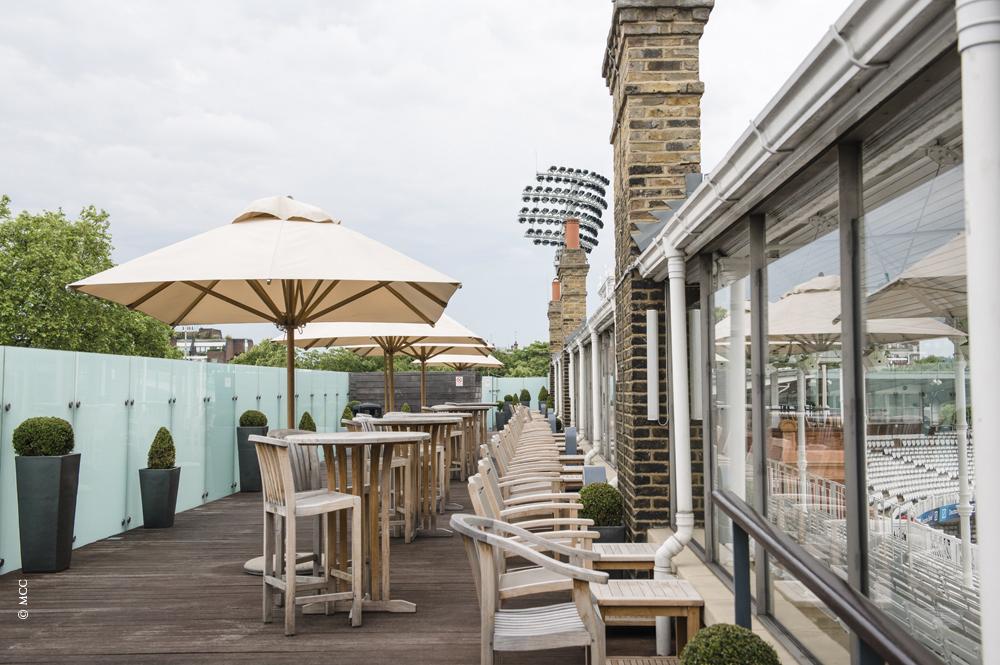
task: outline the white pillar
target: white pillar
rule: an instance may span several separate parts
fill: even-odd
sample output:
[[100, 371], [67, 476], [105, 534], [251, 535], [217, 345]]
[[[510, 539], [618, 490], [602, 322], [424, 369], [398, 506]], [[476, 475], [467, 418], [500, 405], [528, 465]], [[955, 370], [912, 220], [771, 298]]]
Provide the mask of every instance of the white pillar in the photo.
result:
[[966, 383], [966, 360], [961, 347], [962, 339], [954, 339], [955, 395], [956, 423], [959, 471], [959, 499], [958, 512], [960, 517], [961, 561], [964, 584], [970, 588], [973, 583], [971, 552], [971, 484], [972, 480], [969, 476], [968, 455], [968, 435]]
[[569, 399], [568, 412], [564, 419], [566, 427], [575, 425], [574, 414], [575, 416], [575, 394], [576, 372], [574, 354], [572, 346], [568, 346], [567, 350], [569, 361], [568, 367], [569, 371], [569, 379], [568, 383], [569, 393]]
[[797, 439], [797, 462], [800, 484], [799, 491], [801, 504], [806, 507], [808, 500], [807, 486], [808, 476], [807, 466], [806, 425], [805, 409], [806, 405], [806, 391], [807, 387], [805, 373], [801, 365], [797, 370], [797, 429], [796, 433]]
[[591, 351], [591, 403], [592, 415], [591, 430], [589, 438], [593, 450], [599, 450], [601, 435], [601, 383], [602, 379], [600, 365], [599, 336], [595, 329], [590, 329]]
[[[692, 537], [694, 523], [692, 491], [690, 435], [690, 406], [688, 388], [688, 364], [685, 271], [684, 257], [675, 255], [668, 258], [670, 347], [673, 414], [673, 451], [670, 459], [675, 468], [676, 490], [676, 510], [674, 518], [677, 526], [677, 531], [658, 548], [654, 558], [654, 579], [670, 578], [672, 559], [685, 547]], [[658, 655], [669, 655], [670, 638], [669, 619], [660, 616], [656, 621], [656, 642]]]
[[825, 417], [828, 407], [828, 371], [827, 366], [824, 362], [821, 366], [820, 402], [820, 407]]
[[576, 382], [577, 390], [577, 401], [576, 424], [579, 433], [582, 437], [586, 435], [586, 402], [588, 395], [586, 384], [586, 371], [585, 354], [582, 345], [578, 341], [577, 348], [577, 378]]
[[[1000, 469], [1000, 449], [993, 436], [1000, 431], [1000, 386], [996, 383], [1000, 372], [1000, 345], [990, 342], [1000, 328], [1000, 291], [996, 287], [999, 275], [995, 252], [1000, 245], [1000, 161], [1000, 57], [1000, 0], [957, 0], [957, 20], [958, 46], [961, 55], [964, 173], [970, 342], [976, 344], [971, 371], [972, 416], [978, 469]], [[1000, 568], [989, 563], [1000, 560], [1000, 513], [993, 509], [1000, 504], [1000, 482], [983, 482], [977, 488], [977, 505], [986, 507], [977, 514], [979, 558], [987, 564], [980, 568], [980, 585], [982, 641], [982, 663], [1000, 662], [1000, 586]]]
[[730, 282], [730, 329], [729, 344], [727, 356], [726, 399], [728, 406], [726, 417], [726, 452], [729, 459], [729, 469], [728, 488], [745, 501], [746, 494], [746, 346], [745, 280], [737, 278]]
[[555, 380], [554, 411], [557, 417], [561, 417], [562, 390], [561, 392], [562, 382], [562, 375], [560, 358], [558, 356], [555, 362]]

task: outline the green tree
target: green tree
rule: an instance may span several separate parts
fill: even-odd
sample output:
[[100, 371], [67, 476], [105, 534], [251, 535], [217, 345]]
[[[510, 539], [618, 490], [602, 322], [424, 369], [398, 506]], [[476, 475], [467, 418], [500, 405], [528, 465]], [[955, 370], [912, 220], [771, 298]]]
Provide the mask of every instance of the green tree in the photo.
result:
[[284, 367], [286, 364], [286, 346], [269, 340], [264, 340], [258, 344], [254, 345], [252, 349], [236, 356], [231, 362], [237, 364], [274, 367]]
[[12, 214], [8, 196], [0, 196], [0, 345], [158, 357], [182, 357], [170, 344], [170, 328], [150, 317], [108, 301], [67, 290], [68, 284], [114, 266], [110, 256], [113, 250], [107, 212], [89, 206], [80, 211], [77, 219], [70, 219], [62, 210]]
[[549, 376], [550, 355], [548, 342], [536, 341], [528, 345], [515, 349], [502, 350], [498, 349], [494, 352], [494, 356], [504, 363], [504, 367], [485, 371], [482, 373], [493, 376], [530, 377]]

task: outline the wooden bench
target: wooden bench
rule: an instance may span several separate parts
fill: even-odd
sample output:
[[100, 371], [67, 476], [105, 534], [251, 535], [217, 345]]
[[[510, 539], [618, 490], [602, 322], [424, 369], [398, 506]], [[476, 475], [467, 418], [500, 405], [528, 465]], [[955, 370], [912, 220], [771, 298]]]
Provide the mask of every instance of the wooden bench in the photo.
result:
[[615, 618], [650, 619], [658, 617], [673, 617], [683, 620], [686, 629], [676, 631], [678, 654], [701, 627], [704, 601], [691, 584], [684, 579], [665, 580], [611, 580], [606, 584], [591, 584], [591, 591], [601, 613], [608, 625], [624, 625]]

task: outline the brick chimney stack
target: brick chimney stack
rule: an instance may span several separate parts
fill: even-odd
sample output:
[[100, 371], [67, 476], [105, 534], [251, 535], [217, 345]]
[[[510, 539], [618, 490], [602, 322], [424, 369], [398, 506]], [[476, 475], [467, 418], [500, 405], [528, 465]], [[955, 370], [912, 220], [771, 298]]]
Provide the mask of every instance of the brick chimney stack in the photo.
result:
[[[561, 251], [557, 271], [561, 294], [562, 340], [564, 341], [579, 328], [586, 318], [587, 304], [587, 277], [589, 266], [585, 251], [580, 247], [579, 234], [579, 219], [570, 218], [565, 221], [564, 233], [565, 245]], [[569, 361], [568, 354], [563, 352], [563, 364], [562, 396], [564, 408], [560, 413], [569, 414]]]
[[567, 249], [580, 249], [580, 229], [579, 220], [575, 218], [569, 218], [565, 220], [564, 229], [564, 244]]
[[[617, 290], [615, 295], [617, 368], [615, 435], [619, 485], [626, 504], [626, 524], [631, 540], [643, 541], [649, 528], [669, 525], [670, 512], [668, 426], [646, 421], [646, 343], [659, 344], [659, 358], [667, 357], [665, 329], [656, 340], [647, 340], [645, 311], [652, 308], [665, 313], [664, 285], [642, 279], [630, 267], [639, 251], [630, 233], [641, 225], [656, 221], [653, 212], [665, 209], [668, 202], [685, 198], [685, 174], [700, 173], [700, 100], [705, 86], [699, 79], [699, 42], [715, 0], [615, 0], [602, 74], [613, 98], [611, 138], [614, 158], [614, 222]], [[666, 367], [659, 368], [660, 414], [667, 414]], [[692, 468], [697, 474], [702, 466], [693, 459]], [[705, 509], [695, 500], [696, 515]]]

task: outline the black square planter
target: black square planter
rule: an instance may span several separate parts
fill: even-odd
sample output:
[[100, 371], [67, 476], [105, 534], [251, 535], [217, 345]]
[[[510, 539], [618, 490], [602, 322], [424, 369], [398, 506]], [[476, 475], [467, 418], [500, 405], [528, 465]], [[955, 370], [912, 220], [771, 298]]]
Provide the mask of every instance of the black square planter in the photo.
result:
[[248, 440], [250, 435], [266, 435], [268, 431], [268, 426], [256, 427], [245, 427], [237, 426], [237, 447], [241, 492], [260, 492], [262, 486], [259, 465], [255, 445]]
[[145, 468], [139, 470], [139, 475], [144, 524], [144, 528], [169, 528], [173, 526], [176, 507], [181, 467], [174, 467], [169, 469], [155, 469]]
[[21, 559], [23, 572], [57, 572], [70, 567], [73, 542], [81, 454], [74, 453], [61, 456], [15, 456]]

